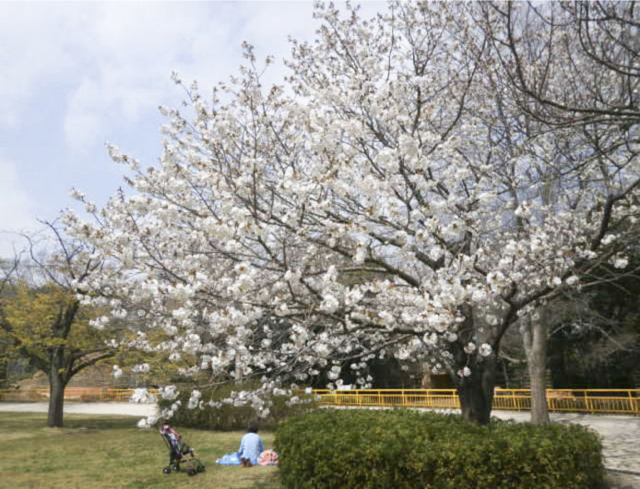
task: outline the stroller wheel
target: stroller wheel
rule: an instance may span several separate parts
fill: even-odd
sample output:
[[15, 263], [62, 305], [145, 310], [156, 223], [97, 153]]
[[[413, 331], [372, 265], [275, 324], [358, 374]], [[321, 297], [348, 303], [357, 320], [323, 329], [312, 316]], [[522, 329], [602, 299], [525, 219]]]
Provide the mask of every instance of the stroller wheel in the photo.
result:
[[189, 476], [193, 476], [196, 475], [196, 470], [192, 469], [189, 469], [187, 473], [188, 473]]
[[171, 467], [168, 466], [163, 468], [163, 473], [166, 474], [170, 474], [171, 472]]
[[175, 464], [171, 467], [174, 472], [178, 472], [180, 471], [180, 467], [179, 464]]

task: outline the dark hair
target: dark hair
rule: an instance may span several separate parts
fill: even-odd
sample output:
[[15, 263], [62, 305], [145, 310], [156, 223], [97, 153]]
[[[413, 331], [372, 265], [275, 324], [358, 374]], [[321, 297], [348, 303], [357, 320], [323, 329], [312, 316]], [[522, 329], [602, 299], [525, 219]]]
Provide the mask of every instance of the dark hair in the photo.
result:
[[247, 432], [250, 433], [257, 433], [258, 431], [258, 425], [256, 422], [252, 422], [248, 425]]

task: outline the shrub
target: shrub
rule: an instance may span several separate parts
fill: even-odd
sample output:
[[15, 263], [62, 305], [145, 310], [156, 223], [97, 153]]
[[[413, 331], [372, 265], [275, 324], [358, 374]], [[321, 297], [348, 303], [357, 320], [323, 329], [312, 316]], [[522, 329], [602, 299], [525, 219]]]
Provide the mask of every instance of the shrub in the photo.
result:
[[[220, 402], [230, 397], [233, 391], [251, 390], [256, 388], [256, 384], [246, 383], [238, 385], [223, 385], [210, 388], [202, 391], [202, 408], [188, 409], [188, 401], [191, 394], [190, 390], [181, 391], [176, 400], [161, 400], [159, 404], [160, 408], [168, 408], [177, 400], [181, 400], [181, 405], [171, 419], [171, 423], [177, 426], [195, 428], [227, 431], [234, 430], [245, 430], [250, 422], [258, 419], [256, 412], [250, 405], [235, 406], [231, 404], [222, 403], [220, 406], [212, 407], [207, 404], [209, 401]], [[270, 403], [268, 416], [259, 420], [261, 429], [275, 429], [282, 420], [288, 417], [308, 412], [316, 407], [316, 403], [307, 397], [302, 404], [290, 404], [291, 395], [277, 395], [265, 399]]]
[[326, 409], [286, 420], [277, 430], [275, 446], [280, 456], [280, 471], [284, 487], [289, 489], [324, 488], [464, 489], [535, 488], [589, 489], [601, 486], [604, 474], [599, 436], [582, 426], [553, 424], [542, 426], [511, 422], [493, 421], [487, 427], [468, 424], [460, 416], [406, 411], [335, 410]]

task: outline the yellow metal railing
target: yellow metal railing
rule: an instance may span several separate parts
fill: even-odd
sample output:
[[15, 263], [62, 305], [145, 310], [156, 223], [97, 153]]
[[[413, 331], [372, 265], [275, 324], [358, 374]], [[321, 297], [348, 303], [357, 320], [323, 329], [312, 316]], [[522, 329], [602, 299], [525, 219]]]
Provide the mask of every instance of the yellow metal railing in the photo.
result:
[[[346, 406], [413, 407], [444, 409], [460, 409], [460, 404], [456, 389], [380, 389], [378, 390], [314, 390], [323, 405]], [[640, 389], [547, 389], [547, 402], [549, 410], [553, 412], [579, 412], [621, 414], [640, 414]], [[530, 389], [506, 389], [496, 388], [494, 393], [493, 410], [529, 410], [531, 406]]]
[[415, 407], [451, 409], [460, 408], [459, 400], [455, 389], [381, 389], [379, 390], [339, 390], [335, 391], [323, 390], [314, 390], [315, 394], [319, 395], [321, 404], [326, 405], [346, 406]]
[[[65, 400], [71, 401], [94, 402], [127, 402], [136, 389], [124, 388], [120, 389], [116, 388], [82, 387], [66, 387], [64, 395]], [[0, 401], [23, 401], [27, 402], [34, 401], [44, 401], [48, 400], [50, 393], [48, 388], [31, 388], [27, 389], [0, 389]], [[149, 389], [149, 392], [156, 393], [156, 389]]]
[[[456, 389], [386, 389], [354, 390], [327, 390], [319, 389], [312, 392], [318, 396], [322, 405], [361, 407], [409, 407], [443, 409], [460, 409], [460, 403]], [[553, 412], [579, 412], [621, 414], [640, 414], [640, 389], [547, 389], [547, 402], [549, 410]], [[65, 391], [65, 399], [70, 401], [101, 402], [116, 401], [127, 402], [136, 389], [124, 389], [89, 387], [67, 387]], [[509, 389], [495, 388], [492, 409], [501, 410], [529, 410], [531, 406], [530, 389]], [[0, 389], [0, 401], [46, 401], [49, 397], [49, 388], [35, 388], [31, 389]], [[156, 389], [148, 389], [152, 393], [156, 393]]]

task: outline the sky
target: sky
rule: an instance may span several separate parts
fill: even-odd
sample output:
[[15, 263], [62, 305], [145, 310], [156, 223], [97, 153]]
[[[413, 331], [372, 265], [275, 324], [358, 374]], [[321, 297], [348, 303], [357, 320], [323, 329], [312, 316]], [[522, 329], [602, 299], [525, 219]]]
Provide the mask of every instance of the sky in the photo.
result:
[[[147, 165], [155, 164], [161, 152], [160, 126], [164, 120], [157, 110], [158, 106], [178, 107], [185, 94], [169, 79], [174, 70], [185, 83], [197, 80], [202, 92], [235, 73], [242, 62], [241, 44], [244, 39], [255, 45], [259, 60], [273, 54], [277, 64], [268, 72], [271, 81], [278, 81], [287, 72], [281, 60], [290, 53], [289, 35], [301, 40], [311, 40], [318, 25], [312, 16], [313, 3], [308, 1], [209, 2], [35, 2], [25, 1], [7, 2], [0, 0], [0, 257], [10, 257], [25, 245], [20, 233], [34, 233], [43, 226], [37, 220], [55, 220], [63, 208], [78, 208], [68, 193], [75, 187], [100, 206], [121, 186], [122, 168], [111, 161], [105, 148], [108, 142]], [[362, 11], [368, 15], [385, 8], [384, 2], [366, 2]]]

